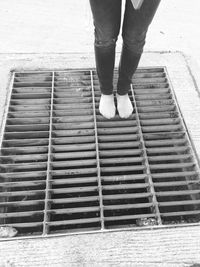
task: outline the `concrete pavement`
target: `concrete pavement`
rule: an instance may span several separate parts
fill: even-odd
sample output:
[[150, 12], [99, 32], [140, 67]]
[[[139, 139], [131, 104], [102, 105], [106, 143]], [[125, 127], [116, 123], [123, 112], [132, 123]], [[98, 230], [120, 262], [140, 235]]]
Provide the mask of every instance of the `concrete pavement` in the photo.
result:
[[[77, 65], [86, 66], [93, 64], [93, 30], [92, 19], [89, 7], [89, 0], [0, 0], [0, 34], [1, 38], [0, 47], [0, 96], [0, 118], [1, 118], [6, 97], [6, 86], [10, 68], [55, 68], [65, 68]], [[199, 242], [199, 226], [171, 229], [167, 231], [163, 229], [153, 231], [134, 232], [116, 233], [104, 235], [88, 235], [70, 237], [66, 236], [47, 239], [42, 238], [33, 240], [25, 240], [1, 242], [0, 257], [0, 266], [79, 266], [102, 266], [102, 258], [104, 261], [103, 266], [119, 265], [124, 258], [124, 266], [144, 266], [151, 267], [156, 266], [179, 267], [184, 266], [188, 267], [200, 263]], [[200, 0], [177, 0], [173, 1], [167, 0], [162, 0], [158, 11], [149, 31], [145, 51], [158, 51], [158, 53], [146, 53], [142, 60], [140, 65], [154, 65], [163, 62], [168, 66], [171, 78], [188, 126], [193, 127], [193, 133], [196, 137], [196, 147], [200, 148], [198, 115], [199, 109], [198, 88], [200, 88], [200, 60], [199, 43], [200, 31], [198, 27], [200, 20]], [[170, 58], [161, 51], [181, 51], [185, 56], [187, 64], [179, 54], [175, 61], [176, 56], [171, 53]], [[197, 103], [195, 114], [191, 117], [191, 106]], [[121, 45], [121, 37], [116, 49], [119, 53]], [[191, 94], [187, 89], [191, 89]]]

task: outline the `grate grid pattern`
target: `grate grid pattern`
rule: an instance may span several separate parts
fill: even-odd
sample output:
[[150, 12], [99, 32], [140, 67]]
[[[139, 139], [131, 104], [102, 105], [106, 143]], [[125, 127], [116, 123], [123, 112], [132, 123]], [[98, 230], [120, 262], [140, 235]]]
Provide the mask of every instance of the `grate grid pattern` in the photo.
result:
[[[138, 104], [136, 100], [135, 101], [136, 97], [134, 94], [133, 87], [131, 84], [131, 90], [133, 98], [134, 108], [135, 106], [135, 112], [136, 114], [139, 127], [140, 135], [144, 153], [144, 158], [146, 167], [146, 171], [149, 185], [149, 191], [151, 192], [152, 200], [153, 204], [154, 202], [154, 207], [153, 205], [154, 210], [153, 210], [156, 215], [158, 223], [158, 224], [162, 224], [162, 222], [159, 209], [159, 205], [157, 199], [151, 174], [151, 170], [148, 159], [147, 152], [143, 135], [142, 121], [140, 121], [140, 117], [138, 111]], [[154, 95], [150, 92], [148, 93], [147, 94], [147, 99], [149, 99], [149, 95]], [[146, 100], [144, 97], [144, 95], [143, 94], [143, 99]]]
[[[120, 119], [118, 115], [112, 120], [107, 120], [99, 114], [98, 107], [100, 96], [98, 78], [95, 70], [39, 71], [14, 73], [11, 96], [5, 126], [0, 157], [0, 225], [9, 225], [17, 228], [20, 236], [25, 236], [30, 234], [39, 235], [46, 235], [54, 233], [123, 228], [144, 226], [144, 221], [149, 225], [160, 225], [199, 222], [200, 208], [200, 187], [199, 170], [191, 144], [164, 67], [138, 69], [134, 77], [129, 95], [134, 107], [133, 115], [125, 120]], [[114, 76], [114, 82], [118, 81], [116, 70]]]

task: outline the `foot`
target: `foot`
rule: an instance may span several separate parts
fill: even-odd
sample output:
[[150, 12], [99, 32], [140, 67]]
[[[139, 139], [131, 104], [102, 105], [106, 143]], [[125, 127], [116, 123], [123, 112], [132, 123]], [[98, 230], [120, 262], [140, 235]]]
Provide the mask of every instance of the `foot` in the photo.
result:
[[118, 94], [116, 95], [117, 99], [117, 107], [119, 114], [120, 117], [123, 118], [127, 118], [131, 115], [133, 111], [133, 107], [129, 97], [128, 94], [124, 95], [120, 95]]
[[114, 98], [113, 94], [111, 95], [106, 95], [102, 94], [100, 99], [99, 110], [102, 115], [106, 118], [109, 119], [113, 118], [115, 116], [116, 110], [114, 102]]

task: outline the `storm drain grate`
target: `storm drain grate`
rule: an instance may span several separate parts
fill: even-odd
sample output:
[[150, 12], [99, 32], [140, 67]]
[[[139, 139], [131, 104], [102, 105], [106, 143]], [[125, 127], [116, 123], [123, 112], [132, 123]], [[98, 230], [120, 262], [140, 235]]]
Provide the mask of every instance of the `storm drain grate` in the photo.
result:
[[[32, 234], [39, 235], [66, 232], [111, 229], [149, 225], [158, 225], [200, 222], [200, 183], [198, 166], [183, 122], [167, 77], [165, 68], [139, 68], [134, 77], [130, 97], [134, 106], [134, 112], [131, 117], [125, 120], [120, 119], [118, 115], [113, 120], [107, 120], [100, 116], [98, 109], [98, 104], [100, 97], [99, 84], [95, 70], [40, 71], [26, 72], [14, 72], [11, 97], [8, 109], [1, 149], [0, 162], [0, 225], [8, 225], [16, 228], [21, 236]], [[117, 72], [115, 72], [115, 82], [117, 77]]]

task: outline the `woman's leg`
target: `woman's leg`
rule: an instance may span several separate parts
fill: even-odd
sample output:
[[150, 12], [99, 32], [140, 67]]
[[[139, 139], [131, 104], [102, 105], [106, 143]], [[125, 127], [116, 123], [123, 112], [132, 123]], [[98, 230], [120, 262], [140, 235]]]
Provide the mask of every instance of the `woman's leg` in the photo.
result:
[[115, 108], [113, 94], [113, 73], [115, 62], [115, 48], [120, 28], [121, 18], [121, 0], [90, 0], [90, 4], [93, 16], [93, 20], [95, 29], [94, 33], [95, 35], [94, 49], [95, 53], [96, 68], [101, 90], [102, 96], [100, 102], [100, 110], [101, 114], [107, 118], [114, 117], [115, 113]]
[[125, 117], [129, 116], [132, 112], [132, 106], [129, 99], [127, 94], [130, 88], [130, 85], [132, 81], [132, 77], [136, 70], [140, 60], [142, 54], [148, 28], [154, 16], [158, 6], [161, 0], [144, 0], [143, 4], [139, 10], [135, 10], [132, 5], [131, 0], [126, 0], [126, 4], [123, 25], [122, 34], [123, 40], [123, 44], [119, 67], [119, 75], [117, 87], [118, 99], [118, 110], [120, 114], [121, 112], [121, 117]]

